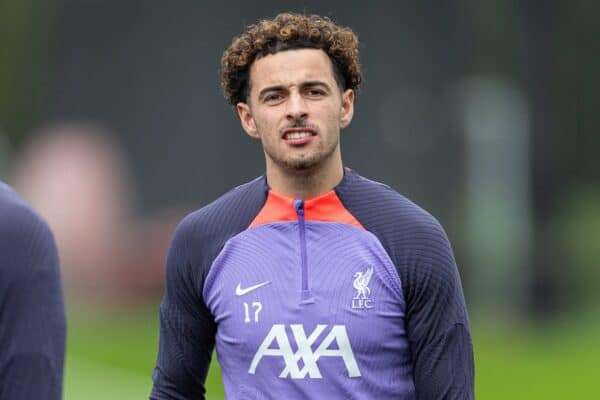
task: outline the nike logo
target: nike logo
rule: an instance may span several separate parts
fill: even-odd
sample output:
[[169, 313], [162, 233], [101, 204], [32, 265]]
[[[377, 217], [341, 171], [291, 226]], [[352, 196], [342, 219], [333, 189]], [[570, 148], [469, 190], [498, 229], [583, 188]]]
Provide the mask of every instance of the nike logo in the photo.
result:
[[266, 285], [271, 284], [271, 281], [266, 281], [246, 288], [242, 288], [240, 283], [238, 283], [238, 284], [235, 291], [236, 296], [242, 296], [251, 292]]

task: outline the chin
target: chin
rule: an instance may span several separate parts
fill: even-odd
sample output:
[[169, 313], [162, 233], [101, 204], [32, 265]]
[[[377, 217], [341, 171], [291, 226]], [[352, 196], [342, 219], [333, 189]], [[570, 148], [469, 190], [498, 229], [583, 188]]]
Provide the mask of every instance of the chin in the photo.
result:
[[282, 167], [286, 170], [291, 173], [298, 174], [303, 174], [308, 173], [314, 170], [317, 165], [317, 163], [306, 160], [287, 160], [279, 164]]
[[311, 158], [298, 159], [288, 160], [286, 163], [287, 168], [292, 170], [301, 171], [309, 171], [315, 168], [319, 164], [319, 160], [313, 157]]

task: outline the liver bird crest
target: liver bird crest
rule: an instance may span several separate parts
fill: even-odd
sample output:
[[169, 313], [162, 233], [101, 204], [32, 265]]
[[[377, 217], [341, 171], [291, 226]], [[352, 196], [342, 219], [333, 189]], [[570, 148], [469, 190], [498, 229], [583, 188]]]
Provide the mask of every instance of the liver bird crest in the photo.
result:
[[370, 290], [368, 286], [372, 276], [373, 272], [373, 267], [369, 267], [366, 271], [362, 272], [355, 272], [354, 277], [353, 287], [358, 291], [354, 299], [367, 299], [370, 295]]

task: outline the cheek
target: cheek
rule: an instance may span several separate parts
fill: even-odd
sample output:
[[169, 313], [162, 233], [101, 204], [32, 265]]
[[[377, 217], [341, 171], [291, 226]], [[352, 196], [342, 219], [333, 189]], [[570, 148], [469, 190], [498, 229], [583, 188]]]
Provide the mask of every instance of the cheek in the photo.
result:
[[272, 140], [278, 133], [277, 123], [275, 119], [272, 118], [268, 115], [262, 115], [260, 116], [255, 116], [254, 120], [258, 134], [262, 140]]
[[277, 114], [272, 111], [274, 110], [269, 109], [265, 110], [262, 110], [254, 115], [255, 117], [256, 124], [262, 127], [269, 127], [275, 125], [277, 120]]
[[330, 107], [327, 112], [325, 118], [327, 124], [329, 128], [334, 129], [339, 129], [340, 124], [341, 120], [341, 113], [339, 109], [335, 107]]

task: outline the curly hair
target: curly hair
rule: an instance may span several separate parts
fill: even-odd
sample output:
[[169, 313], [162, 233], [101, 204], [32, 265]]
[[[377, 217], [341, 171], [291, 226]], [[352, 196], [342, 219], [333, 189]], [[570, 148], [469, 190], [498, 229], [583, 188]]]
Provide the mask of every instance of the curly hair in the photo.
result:
[[349, 28], [337, 25], [328, 18], [315, 15], [307, 15], [292, 13], [281, 13], [271, 20], [261, 20], [257, 23], [248, 26], [245, 32], [234, 38], [228, 49], [224, 52], [221, 62], [220, 76], [225, 98], [233, 106], [240, 102], [246, 102], [249, 91], [249, 79], [250, 67], [255, 60], [270, 54], [274, 54], [281, 51], [308, 48], [321, 49], [326, 52], [332, 62], [336, 81], [342, 90], [351, 89], [356, 90], [362, 79], [359, 60], [358, 41], [357, 35]]

